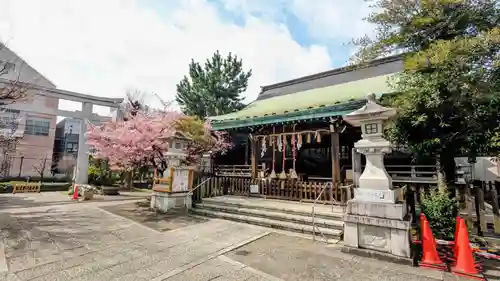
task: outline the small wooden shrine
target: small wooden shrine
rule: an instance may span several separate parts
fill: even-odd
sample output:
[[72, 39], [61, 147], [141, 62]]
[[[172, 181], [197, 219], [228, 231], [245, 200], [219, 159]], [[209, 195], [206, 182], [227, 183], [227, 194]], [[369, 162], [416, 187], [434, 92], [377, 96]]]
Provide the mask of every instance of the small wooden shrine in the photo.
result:
[[256, 100], [240, 111], [220, 116], [210, 117], [214, 130], [224, 130], [230, 134], [234, 142], [234, 148], [225, 155], [214, 160], [217, 173], [226, 177], [249, 177], [259, 180], [261, 195], [276, 197], [286, 199], [313, 200], [325, 182], [331, 182], [335, 188], [329, 194], [330, 199], [340, 200], [339, 185], [352, 177], [352, 149], [355, 142], [361, 138], [361, 129], [350, 126], [342, 120], [342, 116], [358, 109], [366, 103], [366, 95], [371, 92], [379, 96], [393, 92], [388, 84], [388, 80], [403, 69], [402, 57], [396, 56], [374, 61], [366, 64], [341, 68], [263, 87], [261, 92]]

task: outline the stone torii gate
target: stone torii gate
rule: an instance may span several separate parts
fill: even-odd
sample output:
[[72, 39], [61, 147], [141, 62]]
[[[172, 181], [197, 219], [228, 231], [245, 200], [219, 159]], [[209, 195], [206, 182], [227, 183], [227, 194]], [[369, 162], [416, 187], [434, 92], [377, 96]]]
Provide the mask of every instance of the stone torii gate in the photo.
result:
[[[78, 93], [64, 90], [33, 85], [29, 85], [30, 91], [36, 91], [35, 96], [42, 96], [56, 98], [60, 100], [67, 100], [82, 103], [81, 111], [68, 111], [40, 106], [34, 107], [30, 104], [22, 103], [16, 103], [6, 106], [9, 108], [27, 112], [44, 114], [60, 116], [77, 118], [82, 120], [79, 135], [79, 145], [77, 157], [77, 165], [75, 181], [76, 184], [88, 184], [88, 164], [89, 166], [88, 155], [89, 149], [86, 138], [87, 128], [87, 124], [91, 121], [95, 121], [100, 122], [110, 120], [110, 118], [96, 115], [93, 114], [93, 105], [108, 107], [111, 109], [116, 109], [117, 113], [116, 118], [121, 119], [120, 105], [124, 99], [122, 98], [110, 98], [100, 97]], [[0, 78], [0, 83], [9, 83], [9, 80]]]

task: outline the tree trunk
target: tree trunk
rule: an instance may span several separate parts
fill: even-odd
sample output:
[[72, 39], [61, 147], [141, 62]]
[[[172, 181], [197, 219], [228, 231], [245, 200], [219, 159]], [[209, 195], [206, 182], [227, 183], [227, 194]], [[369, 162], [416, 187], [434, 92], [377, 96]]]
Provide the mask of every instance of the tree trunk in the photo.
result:
[[454, 158], [455, 154], [454, 151], [445, 150], [443, 151], [442, 151], [438, 158], [439, 160], [440, 167], [440, 171], [443, 175], [444, 183], [446, 183], [450, 188], [452, 184], [453, 185], [455, 178], [455, 174], [456, 166]]
[[132, 190], [133, 186], [132, 187], [133, 177], [133, 171], [128, 171], [126, 172], [125, 173], [125, 186], [128, 190]]

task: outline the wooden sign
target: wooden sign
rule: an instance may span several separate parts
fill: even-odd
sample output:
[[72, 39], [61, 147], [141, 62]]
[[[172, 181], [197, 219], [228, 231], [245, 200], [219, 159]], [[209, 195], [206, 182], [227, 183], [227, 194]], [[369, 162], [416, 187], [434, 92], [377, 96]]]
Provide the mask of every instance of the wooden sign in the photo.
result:
[[171, 168], [173, 176], [172, 179], [172, 187], [171, 192], [187, 192], [192, 188], [193, 170], [192, 168], [188, 167], [176, 167], [175, 169]]
[[28, 183], [19, 183], [13, 184], [13, 194], [20, 193], [27, 193], [34, 192], [39, 193], [41, 188], [41, 183], [30, 183], [26, 182]]

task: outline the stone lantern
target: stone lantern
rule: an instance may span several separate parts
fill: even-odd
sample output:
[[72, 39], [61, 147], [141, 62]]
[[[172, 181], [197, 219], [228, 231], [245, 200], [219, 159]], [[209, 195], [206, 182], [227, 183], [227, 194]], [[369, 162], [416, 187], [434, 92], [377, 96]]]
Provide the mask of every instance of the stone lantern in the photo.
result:
[[385, 169], [384, 162], [384, 154], [391, 153], [391, 146], [390, 142], [383, 138], [384, 123], [396, 114], [396, 109], [384, 107], [376, 103], [374, 94], [367, 95], [367, 102], [365, 106], [344, 116], [343, 119], [347, 122], [356, 127], [361, 127], [362, 135], [362, 139], [355, 143], [354, 147], [361, 153], [366, 156], [366, 166], [359, 179], [359, 188], [355, 190], [355, 198], [372, 202], [374, 201], [395, 203], [398, 193], [392, 190], [392, 180]]
[[393, 189], [392, 180], [384, 167], [384, 155], [391, 152], [391, 143], [383, 138], [383, 131], [386, 121], [396, 115], [396, 110], [382, 106], [376, 103], [375, 94], [368, 94], [366, 105], [344, 116], [344, 120], [354, 126], [361, 127], [362, 137], [353, 147], [366, 156], [366, 166], [359, 179], [359, 188], [354, 188], [354, 199], [348, 201], [346, 211], [344, 215], [344, 251], [353, 253], [362, 252], [365, 256], [367, 251], [385, 256], [394, 256], [405, 259], [410, 258], [410, 219], [407, 215], [406, 203], [398, 201], [399, 195], [399, 189]]

